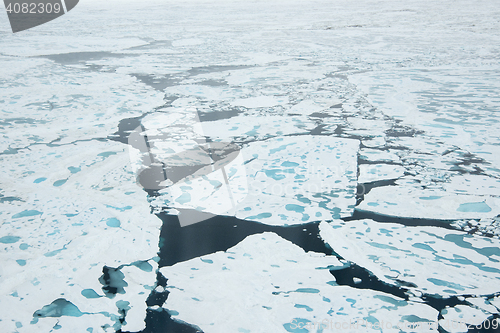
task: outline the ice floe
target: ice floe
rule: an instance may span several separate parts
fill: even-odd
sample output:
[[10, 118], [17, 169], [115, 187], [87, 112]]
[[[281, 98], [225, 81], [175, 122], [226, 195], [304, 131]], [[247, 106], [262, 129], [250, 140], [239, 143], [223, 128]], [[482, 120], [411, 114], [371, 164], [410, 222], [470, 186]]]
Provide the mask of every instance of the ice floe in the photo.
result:
[[[241, 148], [241, 157], [235, 159], [218, 171], [193, 179], [188, 178], [184, 181], [171, 185], [159, 192], [163, 195], [154, 200], [153, 205], [175, 208], [189, 208], [220, 215], [229, 215], [273, 225], [286, 225], [351, 216], [355, 203], [356, 169], [355, 163], [358, 140], [323, 137], [304, 137], [275, 138], [250, 143]], [[227, 169], [227, 179], [224, 178], [224, 169]], [[169, 164], [168, 156], [164, 163]], [[193, 163], [192, 158], [185, 162]]]
[[378, 214], [390, 216], [396, 216], [408, 218], [416, 218], [449, 220], [469, 218], [490, 218], [500, 214], [500, 198], [491, 196], [474, 195], [464, 194], [458, 194], [437, 189], [425, 189], [407, 186], [386, 186], [372, 189], [369, 193], [365, 194], [364, 200], [355, 208], [362, 211], [374, 212]]
[[231, 139], [244, 141], [251, 140], [261, 140], [271, 137], [296, 134], [307, 134], [316, 127], [316, 124], [305, 116], [294, 116], [272, 115], [256, 115], [242, 116], [216, 121], [204, 122], [201, 127], [204, 134], [215, 140]]
[[[239, 116], [222, 120], [201, 122], [198, 111], [188, 108], [178, 108], [167, 114], [160, 113], [145, 117], [128, 139], [132, 164], [138, 180], [145, 188], [159, 190], [160, 196], [152, 199], [152, 205], [156, 207], [191, 209], [218, 215], [228, 215], [275, 225], [305, 223], [312, 221], [350, 216], [355, 203], [356, 169], [356, 156], [359, 140], [319, 136], [282, 136], [301, 129], [290, 125], [305, 125], [298, 117], [281, 118], [277, 116], [259, 117]], [[242, 144], [227, 143], [235, 140], [230, 131], [236, 136], [254, 137], [261, 140]], [[144, 177], [157, 179], [148, 186]], [[230, 128], [227, 135], [224, 128]], [[153, 171], [154, 163], [158, 171]]]
[[[116, 130], [116, 125], [121, 119], [139, 115], [162, 103], [162, 95], [145, 88], [136, 82], [134, 78], [119, 79], [108, 73], [94, 73], [84, 72], [76, 76], [67, 73], [59, 73], [58, 66], [47, 60], [31, 60], [25, 64], [25, 70], [31, 72], [31, 76], [27, 77], [19, 73], [0, 80], [3, 84], [2, 91], [5, 97], [0, 102], [2, 110], [2, 118], [0, 125], [6, 133], [0, 138], [0, 153], [13, 153], [22, 148], [28, 148], [33, 145], [46, 144], [56, 145], [84, 140], [103, 140]], [[15, 85], [10, 84], [9, 80], [17, 80]], [[36, 94], [32, 93], [35, 88]]]
[[[126, 321], [134, 330], [140, 330], [144, 325], [145, 300], [155, 283], [155, 263], [152, 259], [156, 256], [161, 221], [151, 214], [145, 193], [135, 185], [134, 176], [130, 170], [128, 155], [123, 144], [111, 141], [107, 142], [90, 141], [52, 147], [38, 145], [14, 154], [2, 156], [3, 160], [18, 167], [11, 169], [3, 169], [0, 184], [4, 195], [17, 200], [2, 201], [2, 246], [0, 275], [2, 279], [0, 289], [1, 295], [9, 295], [0, 304], [3, 313], [13, 313], [12, 320], [3, 322], [4, 331], [14, 331], [16, 322], [21, 323], [26, 331], [48, 331], [57, 323], [66, 330], [77, 330], [89, 327], [96, 329], [104, 325], [114, 326], [120, 315], [115, 303], [119, 301], [129, 302], [131, 318]], [[150, 269], [145, 271], [133, 265], [124, 269], [127, 284], [126, 293], [113, 299], [102, 297], [89, 299], [81, 294], [85, 290], [93, 290], [97, 294], [103, 296], [99, 279], [105, 266], [116, 267], [149, 260]], [[33, 321], [35, 312], [60, 298], [64, 299], [84, 314], [71, 320], [61, 317], [66, 312], [61, 312]]]
[[377, 181], [395, 179], [399, 178], [403, 176], [405, 172], [405, 168], [401, 166], [397, 165], [385, 164], [361, 164], [358, 166], [359, 170], [358, 183], [368, 183]]
[[[415, 294], [408, 300], [374, 290], [335, 285], [332, 274], [315, 266], [339, 265], [337, 258], [302, 252], [296, 246], [265, 233], [266, 241], [252, 236], [228, 252], [219, 252], [161, 269], [169, 279], [171, 296], [164, 306], [174, 316], [210, 331], [223, 332], [228, 322], [235, 331], [314, 331], [339, 330], [334, 324], [360, 320], [373, 324], [379, 320], [432, 325], [438, 320], [438, 311], [423, 303], [418, 293], [434, 293], [436, 298], [470, 293], [440, 312], [444, 320], [465, 319], [475, 324], [500, 307], [497, 291], [498, 240], [482, 236], [498, 237], [500, 154], [498, 130], [499, 87], [497, 6], [496, 2], [430, 1], [279, 1], [188, 1], [169, 6], [162, 2], [84, 1], [69, 15], [22, 34], [12, 34], [6, 25], [1, 26], [0, 156], [2, 164], [0, 183], [0, 260], [0, 328], [1, 332], [98, 331], [140, 331], [144, 325], [145, 299], [154, 284], [160, 220], [149, 212], [153, 208], [194, 206], [202, 194], [214, 190], [213, 200], [228, 203], [229, 192], [221, 168], [191, 189], [181, 187], [148, 197], [135, 182], [141, 163], [130, 166], [126, 149], [128, 133], [141, 123], [159, 161], [195, 147], [203, 160], [208, 141], [238, 146], [240, 160], [233, 159], [232, 183], [242, 178], [241, 207], [218, 205], [206, 208], [215, 212], [276, 225], [295, 224], [348, 216], [353, 212], [357, 169], [360, 182], [373, 183], [357, 208], [363, 212], [399, 217], [449, 220], [464, 231], [352, 221], [333, 231], [333, 250], [377, 275], [379, 279]], [[176, 117], [187, 109], [198, 110], [199, 119]], [[193, 125], [191, 132], [170, 126], [175, 119], [180, 125]], [[102, 287], [119, 289], [114, 297], [106, 296]], [[395, 281], [392, 267], [402, 273], [401, 281]], [[387, 235], [403, 234], [401, 244]], [[284, 143], [293, 145], [270, 154]], [[372, 237], [363, 222], [371, 224]], [[336, 177], [339, 166], [346, 173]]]
[[[497, 122], [495, 111], [499, 105], [499, 101], [492, 92], [498, 90], [498, 80], [492, 79], [492, 68], [480, 67], [460, 70], [450, 67], [437, 68], [432, 70], [404, 69], [374, 73], [362, 73], [351, 76], [350, 80], [363, 90], [372, 104], [383, 110], [385, 114], [398, 118], [402, 125], [410, 126], [416, 130], [423, 131], [434, 142], [461, 149], [473, 155], [477, 155], [493, 165], [497, 164], [498, 138], [496, 134]], [[376, 84], [383, 81], [383, 85]]]
[[[410, 302], [395, 296], [376, 291], [357, 289], [345, 286], [338, 286], [328, 269], [344, 265], [335, 257], [311, 252], [305, 253], [302, 249], [274, 234], [269, 232], [250, 236], [237, 245], [224, 252], [219, 252], [166, 267], [161, 268], [160, 272], [168, 279], [169, 296], [164, 307], [175, 319], [190, 323], [207, 333], [220, 331], [249, 332], [286, 332], [344, 330], [348, 332], [357, 332], [377, 327], [384, 332], [399, 332], [399, 327], [417, 322], [423, 324], [436, 323], [438, 312], [425, 304]], [[431, 325], [428, 331], [438, 331]]]
[[392, 223], [381, 223], [366, 219], [347, 222], [322, 222], [320, 226], [320, 236], [341, 256], [367, 269], [383, 281], [391, 285], [402, 286], [414, 292], [445, 297], [456, 295], [490, 295], [499, 292], [498, 281], [500, 277], [500, 241], [496, 239], [473, 236], [463, 232], [434, 227], [409, 227]]
[[488, 323], [488, 329], [493, 328], [493, 327], [487, 318], [492, 315], [479, 309], [464, 305], [457, 305], [453, 307], [447, 307], [441, 311], [441, 315], [443, 318], [439, 320], [440, 326], [450, 333], [461, 332], [465, 333], [469, 331], [469, 329], [478, 328], [482, 327], [484, 322]]
[[397, 163], [397, 164], [401, 163], [398, 155], [392, 152], [383, 150], [379, 150], [367, 148], [361, 148], [359, 154], [359, 158], [363, 161], [369, 162], [371, 163], [376, 162], [381, 163], [385, 162], [392, 163]]

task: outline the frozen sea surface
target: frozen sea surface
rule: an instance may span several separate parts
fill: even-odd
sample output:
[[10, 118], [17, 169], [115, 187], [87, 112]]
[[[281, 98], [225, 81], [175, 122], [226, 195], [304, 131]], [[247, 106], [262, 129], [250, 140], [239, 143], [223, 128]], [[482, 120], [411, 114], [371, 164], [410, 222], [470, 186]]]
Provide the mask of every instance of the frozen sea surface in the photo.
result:
[[6, 14], [0, 13], [0, 332], [44, 332], [365, 332], [373, 330], [385, 332], [479, 332], [477, 325], [496, 327], [500, 316], [500, 124], [499, 7], [497, 1], [345, 1], [156, 1], [143, 2], [86, 0], [65, 16], [27, 31], [12, 34]]

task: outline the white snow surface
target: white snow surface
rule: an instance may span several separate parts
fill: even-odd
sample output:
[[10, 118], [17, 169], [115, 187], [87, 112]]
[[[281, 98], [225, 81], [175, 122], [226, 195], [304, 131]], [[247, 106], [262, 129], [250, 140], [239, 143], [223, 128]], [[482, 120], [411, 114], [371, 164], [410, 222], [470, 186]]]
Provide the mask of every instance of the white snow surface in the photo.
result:
[[[354, 211], [356, 183], [394, 182], [369, 189], [356, 209], [381, 216], [451, 221], [468, 232], [433, 226], [409, 226], [365, 220], [321, 222], [321, 235], [337, 254], [375, 274], [377, 278], [392, 285], [405, 281], [412, 295], [410, 302], [379, 291], [337, 285], [325, 266], [340, 265], [338, 258], [306, 252], [273, 234], [253, 235], [231, 249], [159, 269], [169, 280], [170, 296], [164, 306], [174, 316], [207, 331], [256, 332], [293, 331], [292, 325], [309, 325], [307, 331], [317, 332], [314, 322], [342, 318], [350, 322], [371, 316], [394, 324], [419, 317], [422, 322], [436, 323], [439, 314], [418, 297], [431, 292], [440, 296], [467, 295], [468, 305], [448, 306], [439, 324], [446, 329], [446, 320], [465, 320], [475, 324], [500, 310], [498, 222], [500, 211], [499, 61], [500, 26], [497, 0], [474, 1], [284, 0], [269, 1], [209, 0], [100, 1], [83, 0], [69, 13], [34, 29], [12, 34], [5, 11], [0, 11], [0, 332], [113, 332], [119, 328], [119, 306], [129, 302], [123, 330], [137, 333], [145, 327], [146, 299], [154, 285], [161, 221], [150, 210], [175, 201], [178, 208], [190, 206], [176, 200], [184, 189], [175, 187], [153, 200], [136, 184], [137, 163], [130, 159], [125, 137], [114, 136], [121, 121], [141, 117], [147, 134], [166, 134], [175, 120], [193, 129], [186, 142], [197, 136], [217, 142], [233, 142], [239, 146], [241, 159], [232, 165], [247, 181], [237, 202], [250, 204], [228, 207], [226, 194], [211, 199], [224, 205], [204, 207], [210, 211], [272, 225], [297, 224], [348, 216]], [[113, 298], [105, 297], [99, 279], [105, 266], [120, 269], [128, 286]], [[63, 297], [84, 314], [33, 319], [36, 311]], [[153, 151], [164, 157], [179, 147], [179, 137], [165, 142], [156, 141]], [[200, 119], [174, 118], [195, 109]], [[271, 154], [283, 141], [294, 146]], [[292, 183], [303, 171], [307, 176], [302, 184]], [[86, 298], [81, 292], [93, 290], [98, 298]], [[319, 290], [313, 293], [295, 292], [302, 287]], [[478, 228], [494, 238], [483, 237], [473, 231]], [[142, 262], [152, 269], [142, 270], [133, 264]], [[307, 186], [326, 185], [319, 193]], [[214, 174], [211, 180], [221, 182], [223, 176]], [[265, 173], [276, 170], [275, 179]]]
[[419, 187], [407, 186], [387, 186], [372, 189], [369, 193], [365, 195], [364, 201], [357, 206], [358, 210], [374, 212], [384, 215], [412, 218], [448, 220], [471, 218], [486, 218], [496, 216], [500, 214], [500, 198], [496, 196], [465, 194], [459, 194], [439, 189], [423, 189]]
[[134, 262], [153, 259], [156, 255], [161, 221], [152, 215], [144, 193], [135, 185], [133, 175], [130, 171], [128, 156], [123, 145], [112, 141], [106, 143], [91, 141], [51, 147], [38, 145], [16, 154], [2, 156], [3, 160], [19, 167], [2, 171], [1, 188], [10, 190], [6, 194], [18, 199], [2, 203], [2, 237], [11, 237], [11, 241], [2, 238], [1, 266], [0, 271], [1, 280], [0, 289], [4, 297], [0, 303], [1, 312], [11, 314], [12, 320], [1, 322], [6, 332], [14, 329], [16, 321], [23, 324], [17, 331], [49, 331], [61, 318], [49, 318], [30, 325], [34, 312], [62, 297], [73, 303], [83, 312], [90, 313], [71, 321], [60, 322], [64, 329], [98, 328], [105, 325], [114, 325], [114, 321], [98, 312], [104, 311], [118, 315], [115, 303], [120, 300], [128, 301], [133, 309], [131, 317], [127, 320], [131, 329], [143, 329], [144, 302], [155, 283], [154, 268], [148, 274], [133, 266], [132, 275], [138, 278], [128, 280], [127, 293], [111, 300], [107, 298], [87, 299], [80, 294], [86, 289], [93, 289], [98, 295], [103, 295], [99, 281], [104, 266], [116, 267]]
[[288, 225], [305, 223], [322, 219], [330, 219], [351, 216], [355, 203], [356, 169], [356, 148], [359, 143], [355, 140], [326, 137], [281, 137], [250, 143], [242, 148], [239, 157], [224, 167], [228, 175], [227, 184], [220, 169], [205, 176], [176, 183], [161, 191], [162, 195], [154, 200], [153, 205], [161, 207], [188, 208], [219, 215], [231, 215], [240, 218], [275, 225]]
[[392, 223], [382, 223], [366, 219], [347, 223], [340, 221], [320, 223], [321, 236], [342, 257], [363, 267], [388, 284], [405, 287], [417, 295], [425, 294], [449, 296], [462, 294], [469, 295], [488, 295], [497, 292], [497, 285], [500, 278], [500, 241], [496, 239], [471, 236], [464, 232], [435, 227], [408, 227]]
[[333, 330], [340, 325], [347, 332], [355, 332], [372, 329], [370, 323], [377, 323], [384, 326], [383, 332], [399, 332], [398, 325], [403, 328], [411, 315], [417, 314], [422, 322], [436, 321], [438, 314], [436, 310], [424, 304], [406, 301], [398, 297], [380, 292], [337, 285], [333, 276], [329, 273], [328, 268], [343, 266], [336, 257], [303, 250], [273, 233], [264, 233], [250, 236], [235, 246], [224, 252], [219, 252], [166, 267], [161, 268], [160, 272], [169, 279], [169, 298], [165, 308], [178, 320], [192, 323], [205, 332], [231, 331], [236, 332], [291, 332], [309, 328], [312, 333], [322, 327], [325, 331]]

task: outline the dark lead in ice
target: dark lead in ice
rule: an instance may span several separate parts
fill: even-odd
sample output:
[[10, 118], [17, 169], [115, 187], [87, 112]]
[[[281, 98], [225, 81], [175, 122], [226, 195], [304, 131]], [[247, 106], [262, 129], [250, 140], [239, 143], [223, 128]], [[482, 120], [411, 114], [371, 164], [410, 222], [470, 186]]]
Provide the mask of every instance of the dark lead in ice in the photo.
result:
[[331, 255], [332, 252], [321, 239], [319, 235], [318, 222], [288, 226], [272, 226], [228, 216], [215, 216], [199, 223], [181, 227], [178, 216], [161, 213], [159, 215], [163, 222], [160, 238], [159, 267], [170, 266], [180, 262], [220, 251], [224, 251], [234, 246], [250, 235], [266, 232], [273, 232], [297, 245], [306, 251], [312, 251]]

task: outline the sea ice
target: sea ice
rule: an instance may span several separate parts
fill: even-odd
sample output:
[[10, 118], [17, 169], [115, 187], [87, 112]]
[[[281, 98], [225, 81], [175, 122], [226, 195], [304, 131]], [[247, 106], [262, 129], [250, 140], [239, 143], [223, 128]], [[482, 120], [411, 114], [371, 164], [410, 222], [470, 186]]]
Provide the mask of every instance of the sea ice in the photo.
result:
[[[127, 320], [131, 328], [140, 330], [144, 325], [145, 300], [155, 282], [154, 267], [148, 273], [134, 266], [123, 271], [133, 270], [127, 276], [127, 293], [112, 300], [105, 297], [87, 299], [82, 294], [82, 290], [91, 289], [103, 296], [99, 280], [104, 266], [116, 267], [138, 261], [149, 260], [156, 256], [161, 221], [150, 212], [145, 193], [136, 186], [129, 165], [129, 159], [123, 144], [111, 141], [105, 143], [92, 141], [51, 147], [40, 145], [3, 157], [4, 162], [18, 167], [10, 169], [3, 169], [0, 185], [5, 195], [19, 199], [2, 202], [2, 246], [0, 275], [2, 280], [0, 291], [1, 295], [12, 295], [0, 302], [1, 313], [12, 313], [14, 321], [2, 321], [3, 332], [15, 331], [15, 321], [23, 324], [18, 332], [47, 331], [61, 318], [42, 318], [31, 324], [34, 312], [60, 298], [64, 298], [86, 313], [78, 319], [80, 328], [93, 327], [97, 328], [106, 324], [114, 325], [115, 321], [99, 312], [118, 313], [115, 303], [120, 300], [129, 302], [131, 318]], [[61, 319], [62, 328], [70, 329], [75, 326]]]
[[342, 257], [367, 269], [384, 282], [408, 289], [412, 292], [448, 297], [455, 295], [490, 295], [499, 291], [498, 282], [500, 278], [500, 241], [496, 239], [472, 236], [464, 232], [435, 227], [409, 227], [392, 223], [381, 223], [366, 219], [348, 222], [336, 221], [329, 223], [323, 221], [320, 225], [320, 236]]
[[385, 186], [372, 189], [369, 193], [365, 194], [364, 199], [356, 208], [357, 210], [371, 212], [388, 216], [397, 216], [407, 218], [420, 218], [427, 219], [448, 220], [470, 218], [489, 218], [494, 217], [500, 213], [500, 198], [492, 196], [482, 195], [457, 194], [452, 192], [435, 189], [424, 189], [411, 186]]
[[[436, 310], [424, 304], [412, 302], [382, 292], [337, 285], [328, 269], [344, 265], [335, 257], [311, 252], [305, 253], [302, 249], [272, 233], [267, 232], [250, 236], [235, 246], [224, 252], [219, 252], [159, 269], [168, 280], [169, 297], [164, 307], [175, 319], [191, 323], [207, 333], [224, 331], [245, 332], [285, 332], [342, 330], [348, 332], [357, 332], [383, 325], [383, 332], [399, 332], [398, 326], [408, 325], [409, 321], [425, 323], [436, 321], [438, 314]], [[431, 327], [429, 331], [437, 331]]]
[[360, 164], [358, 166], [359, 170], [358, 183], [368, 183], [376, 181], [396, 179], [401, 177], [405, 174], [405, 170], [402, 166], [389, 164]]
[[[123, 311], [127, 311], [125, 331], [143, 329], [144, 300], [153, 284], [160, 220], [150, 213], [151, 207], [165, 207], [165, 197], [148, 196], [137, 185], [125, 148], [126, 133], [116, 138], [117, 125], [141, 120], [154, 146], [151, 151], [163, 159], [194, 145], [183, 131], [160, 130], [186, 109], [199, 110], [202, 125], [179, 119], [185, 125], [194, 124], [194, 138], [238, 144], [243, 166], [248, 192], [242, 187], [249, 204], [230, 214], [264, 223], [285, 225], [350, 216], [355, 202], [356, 158], [359, 162], [360, 181], [371, 181], [364, 172], [376, 169], [378, 180], [397, 176], [393, 186], [371, 188], [358, 209], [398, 217], [455, 220], [452, 225], [464, 225], [464, 232], [428, 227], [407, 227], [364, 220], [340, 225], [325, 237], [335, 252], [376, 274], [383, 281], [416, 293], [409, 301], [377, 291], [337, 285], [326, 267], [340, 264], [335, 257], [302, 252], [295, 246], [267, 233], [267, 241], [252, 236], [229, 252], [220, 252], [161, 269], [169, 279], [171, 295], [165, 306], [173, 315], [211, 331], [223, 332], [226, 321], [234, 331], [289, 331], [305, 325], [318, 332], [317, 320], [345, 318], [400, 322], [435, 323], [438, 311], [420, 302], [419, 293], [436, 293], [435, 298], [464, 294], [467, 304], [447, 307], [446, 319], [469, 313], [483, 318], [474, 306], [493, 313], [492, 309], [465, 294], [481, 295], [499, 310], [498, 292], [498, 239], [479, 236], [498, 236], [500, 143], [498, 134], [499, 82], [498, 49], [498, 4], [494, 1], [362, 1], [281, 1], [188, 1], [169, 6], [163, 1], [82, 1], [70, 14], [32, 30], [12, 35], [5, 12], [0, 10], [1, 36], [0, 153], [2, 164], [0, 183], [0, 260], [0, 328], [1, 332], [114, 331]], [[119, 269], [127, 286], [112, 299], [104, 296], [99, 280], [105, 267]], [[32, 325], [33, 314], [62, 307], [75, 316], [41, 318]], [[207, 180], [223, 199], [224, 175], [207, 175]], [[180, 192], [173, 200], [178, 208], [188, 203], [188, 196]], [[151, 273], [132, 264], [146, 261], [152, 268]], [[312, 166], [320, 166], [318, 176], [303, 173]], [[294, 146], [270, 154], [281, 145], [279, 139]], [[323, 193], [304, 186], [308, 185], [327, 185]], [[336, 181], [338, 166], [347, 172]], [[163, 142], [165, 134], [176, 139]]]
[[[441, 311], [441, 315], [443, 318], [439, 320], [440, 326], [445, 329], [446, 332], [455, 333], [465, 333], [469, 332], [469, 328], [477, 327], [482, 326], [483, 322], [491, 315], [479, 309], [470, 306], [462, 305], [457, 305], [453, 307], [447, 307]], [[491, 326], [487, 327], [490, 328]]]
[[360, 161], [364, 161], [372, 163], [376, 162], [380, 163], [387, 162], [387, 163], [400, 164], [400, 159], [397, 154], [393, 152], [382, 150], [373, 149], [367, 148], [361, 148], [359, 154]]
[[220, 170], [196, 179], [189, 179], [169, 186], [160, 192], [162, 196], [155, 199], [153, 205], [175, 208], [188, 208], [219, 215], [229, 215], [273, 225], [296, 224], [320, 220], [351, 216], [355, 202], [356, 173], [355, 168], [356, 155], [358, 140], [308, 136], [291, 136], [253, 142], [243, 146], [240, 153], [242, 157], [236, 159], [225, 167], [227, 174], [227, 181]]

